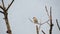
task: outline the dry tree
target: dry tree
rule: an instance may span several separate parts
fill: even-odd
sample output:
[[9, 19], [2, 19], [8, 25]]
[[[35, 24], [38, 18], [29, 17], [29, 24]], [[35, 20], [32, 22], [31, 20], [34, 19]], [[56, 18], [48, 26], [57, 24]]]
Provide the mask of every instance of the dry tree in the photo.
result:
[[9, 24], [8, 15], [8, 10], [14, 1], [15, 0], [12, 0], [12, 1], [8, 6], [7, 8], [5, 7], [4, 0], [2, 0], [2, 7], [0, 4], [0, 8], [4, 11], [0, 11], [0, 14], [1, 12], [4, 16], [5, 24], [6, 22], [7, 32], [8, 34], [12, 34], [12, 32]]

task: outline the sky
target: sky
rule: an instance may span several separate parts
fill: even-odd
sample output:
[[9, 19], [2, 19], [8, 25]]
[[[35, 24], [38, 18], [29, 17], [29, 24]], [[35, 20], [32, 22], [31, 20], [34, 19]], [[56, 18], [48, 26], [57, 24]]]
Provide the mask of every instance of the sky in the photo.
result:
[[[12, 33], [13, 34], [36, 34], [36, 28], [35, 24], [30, 21], [29, 20], [28, 18], [32, 19], [34, 16], [39, 20], [40, 23], [40, 19], [42, 23], [46, 21], [47, 19], [48, 21], [48, 17], [45, 10], [45, 6], [47, 6], [49, 12], [50, 8], [49, 10], [50, 6], [52, 7], [52, 11], [53, 23], [54, 24], [52, 33], [55, 34], [59, 34], [60, 32], [58, 29], [56, 22], [56, 20], [57, 18], [59, 23], [60, 21], [59, 22], [60, 18], [60, 15], [59, 17], [60, 13], [60, 0], [15, 0], [11, 7], [9, 8], [8, 13], [9, 22], [11, 27]], [[4, 19], [2, 18], [4, 18], [3, 14], [0, 13], [0, 34], [7, 34], [6, 32], [7, 28], [6, 30], [6, 25]], [[45, 30], [43, 31], [47, 34], [49, 33], [49, 25], [47, 24], [45, 24], [41, 26], [41, 30]], [[5, 4], [6, 8], [12, 0], [4, 0]], [[41, 32], [40, 30], [40, 34], [44, 34]], [[1, 4], [1, 0], [0, 1], [0, 6]], [[0, 10], [1, 10], [1, 9], [0, 8]], [[59, 24], [60, 26], [60, 23]]]

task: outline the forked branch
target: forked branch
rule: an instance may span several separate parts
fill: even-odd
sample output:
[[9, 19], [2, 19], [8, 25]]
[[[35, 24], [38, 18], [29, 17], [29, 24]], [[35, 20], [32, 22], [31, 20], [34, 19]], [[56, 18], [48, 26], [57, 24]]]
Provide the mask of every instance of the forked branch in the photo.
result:
[[0, 7], [3, 11], [5, 9], [0, 5]]
[[9, 20], [8, 19], [8, 15], [7, 11], [10, 7], [12, 4], [14, 0], [12, 0], [12, 3], [11, 1], [10, 6], [9, 4], [7, 9], [6, 10], [4, 3], [4, 1], [2, 0], [2, 4], [3, 6], [0, 5], [0, 7], [3, 11], [4, 12], [0, 11], [0, 13], [4, 14], [4, 18], [6, 25], [7, 29], [7, 33], [10, 34], [12, 34], [12, 32], [10, 28]]
[[52, 21], [52, 7], [50, 7], [50, 14], [48, 13], [47, 6], [45, 6], [46, 11], [50, 21], [50, 25], [49, 34], [52, 34], [52, 30], [53, 26]]
[[5, 9], [4, 1], [2, 0], [2, 4], [4, 9]]
[[4, 14], [4, 12], [0, 11], [0, 13]]

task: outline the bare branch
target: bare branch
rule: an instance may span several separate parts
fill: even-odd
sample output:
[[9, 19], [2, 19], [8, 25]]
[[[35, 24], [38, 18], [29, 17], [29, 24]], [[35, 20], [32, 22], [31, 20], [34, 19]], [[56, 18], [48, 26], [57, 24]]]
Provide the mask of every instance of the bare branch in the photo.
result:
[[48, 20], [43, 23], [40, 22], [39, 24], [38, 22], [39, 28], [40, 31], [41, 25], [42, 25], [46, 23], [49, 25], [51, 25], [47, 22], [50, 20]]
[[4, 9], [1, 5], [0, 7], [3, 11]]
[[50, 27], [49, 34], [52, 34], [52, 30], [53, 26], [52, 21], [52, 7], [50, 7]]
[[42, 29], [42, 33], [45, 34], [45, 33]]
[[46, 11], [49, 18], [49, 12], [48, 14], [47, 6], [45, 6]]
[[4, 14], [4, 12], [0, 11], [0, 13]]
[[4, 1], [2, 0], [2, 4], [3, 6], [0, 5], [0, 7], [3, 11], [4, 12], [0, 11], [0, 13], [3, 13], [4, 15], [4, 19], [6, 24], [7, 30], [7, 34], [12, 34], [12, 32], [10, 28], [8, 17], [8, 15], [7, 11], [10, 7], [12, 4], [14, 0], [12, 0], [12, 3], [11, 1], [10, 6], [9, 4], [7, 9], [6, 10], [4, 3]]
[[49, 25], [51, 25], [47, 22], [50, 20], [45, 21], [44, 23], [42, 23], [38, 25], [42, 25], [46, 23]]
[[4, 1], [2, 0], [2, 4], [4, 9], [5, 9]]
[[[50, 7], [50, 16], [53, 16], [52, 15], [52, 7]], [[52, 18], [53, 17], [51, 17], [51, 18]]]
[[57, 26], [60, 31], [59, 23], [58, 25], [58, 20], [56, 19]]
[[14, 1], [15, 0], [12, 0], [12, 1], [8, 6], [6, 10], [7, 11], [10, 7]]

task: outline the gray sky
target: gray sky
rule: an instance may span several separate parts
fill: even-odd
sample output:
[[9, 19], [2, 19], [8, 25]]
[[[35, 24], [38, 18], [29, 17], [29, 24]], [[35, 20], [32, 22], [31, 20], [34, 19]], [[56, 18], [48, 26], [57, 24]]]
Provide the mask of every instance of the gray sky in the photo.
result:
[[[60, 12], [60, 0], [15, 0], [13, 4], [10, 8], [8, 12], [9, 14], [8, 13], [9, 21], [11, 26], [12, 32], [14, 34], [36, 34], [36, 31], [34, 23], [30, 22], [28, 18], [31, 18], [32, 19], [35, 15], [39, 21], [41, 19], [42, 22], [46, 21], [47, 19], [48, 21], [48, 17], [45, 11], [45, 4], [48, 8], [48, 11], [51, 5], [52, 7], [52, 11], [53, 15], [52, 13], [53, 17], [53, 23], [54, 25], [53, 30], [53, 34], [59, 34], [60, 32], [58, 29], [57, 25], [56, 24], [56, 20], [55, 22], [56, 19], [60, 20], [60, 14], [59, 16]], [[3, 17], [4, 17], [3, 14], [0, 13], [0, 34], [6, 34], [6, 26], [4, 22]], [[41, 29], [43, 29], [46, 33], [47, 34], [48, 34], [49, 29], [49, 25], [45, 24], [43, 25], [42, 25]], [[6, 5], [5, 3], [6, 7], [7, 7], [11, 0], [7, 0], [9, 1], [5, 0]], [[40, 30], [40, 34], [44, 34], [41, 32]], [[1, 4], [1, 0], [0, 0], [0, 4]], [[60, 21], [59, 20], [59, 22], [60, 22]], [[59, 24], [60, 26], [60, 23]]]

